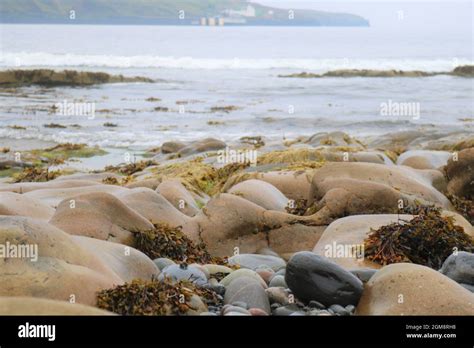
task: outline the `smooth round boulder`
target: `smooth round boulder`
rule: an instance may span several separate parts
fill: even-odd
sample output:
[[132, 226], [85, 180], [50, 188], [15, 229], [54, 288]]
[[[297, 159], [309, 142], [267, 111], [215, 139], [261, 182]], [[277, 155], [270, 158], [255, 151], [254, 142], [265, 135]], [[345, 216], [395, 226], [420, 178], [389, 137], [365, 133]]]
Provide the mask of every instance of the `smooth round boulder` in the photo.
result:
[[25, 196], [26, 195], [19, 194], [12, 192], [0, 192], [0, 215], [8, 215], [23, 216], [40, 219], [47, 221], [54, 215], [55, 210], [51, 207], [37, 199]]
[[285, 211], [285, 209], [288, 205], [289, 200], [274, 186], [262, 180], [251, 179], [239, 183], [231, 188], [228, 192], [232, 194], [237, 195], [254, 203], [268, 210]]
[[311, 252], [302, 251], [297, 253], [292, 256], [287, 265], [285, 277], [286, 282], [297, 298], [303, 301], [308, 302], [312, 300], [318, 301], [327, 306], [338, 304], [345, 306], [351, 304], [357, 304], [362, 293], [363, 289], [363, 284], [358, 278], [335, 263], [328, 259]]
[[380, 270], [366, 283], [365, 288], [356, 310], [356, 315], [474, 315], [474, 294], [467, 290], [457, 283], [439, 272], [424, 266], [406, 263], [390, 264]]
[[0, 297], [0, 315], [15, 315], [28, 316], [51, 315], [68, 315], [75, 316], [82, 315], [86, 316], [93, 315], [98, 315], [102, 316], [115, 315], [114, 313], [103, 310], [97, 308], [76, 303], [72, 303], [64, 301], [53, 300], [41, 298], [27, 297]]
[[474, 285], [474, 254], [468, 252], [462, 251], [458, 251], [458, 252], [449, 256], [444, 262], [440, 270], [439, 271], [443, 274], [457, 282], [467, 284]]
[[231, 304], [238, 301], [246, 303], [249, 308], [258, 308], [269, 314], [271, 310], [267, 294], [266, 295], [265, 290], [261, 285], [258, 280], [248, 277], [244, 276], [236, 279], [231, 282], [226, 288], [226, 292], [224, 298], [224, 304]]

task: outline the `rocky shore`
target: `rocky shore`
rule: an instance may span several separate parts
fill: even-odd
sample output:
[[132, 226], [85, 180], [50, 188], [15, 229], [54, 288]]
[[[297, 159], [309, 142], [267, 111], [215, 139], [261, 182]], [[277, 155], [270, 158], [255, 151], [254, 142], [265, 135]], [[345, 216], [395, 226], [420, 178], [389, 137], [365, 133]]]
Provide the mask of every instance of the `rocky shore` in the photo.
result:
[[324, 133], [278, 142], [261, 137], [246, 137], [230, 143], [211, 138], [187, 142], [169, 141], [149, 151], [145, 160], [104, 167], [100, 172], [78, 172], [51, 169], [59, 162], [65, 163], [76, 158], [101, 155], [101, 150], [78, 144], [61, 144], [47, 149], [22, 151], [19, 161], [14, 148], [3, 148], [0, 157], [2, 178], [0, 189], [0, 314], [132, 315], [282, 316], [419, 315], [474, 315], [474, 138], [468, 133], [444, 133], [411, 131], [383, 135], [369, 139], [357, 139], [343, 132]]

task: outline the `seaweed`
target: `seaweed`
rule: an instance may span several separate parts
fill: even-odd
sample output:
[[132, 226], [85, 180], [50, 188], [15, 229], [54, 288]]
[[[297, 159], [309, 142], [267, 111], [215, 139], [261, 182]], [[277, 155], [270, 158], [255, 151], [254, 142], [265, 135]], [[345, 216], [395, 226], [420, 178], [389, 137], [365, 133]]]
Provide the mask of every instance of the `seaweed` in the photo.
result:
[[384, 265], [401, 262], [409, 262], [424, 265], [435, 269], [439, 269], [446, 258], [456, 250], [462, 250], [470, 252], [474, 252], [474, 242], [472, 238], [464, 232], [463, 228], [454, 224], [454, 219], [450, 216], [445, 217], [441, 215], [441, 209], [433, 207], [419, 208], [419, 214], [409, 221], [401, 220], [397, 223], [390, 224], [371, 231], [364, 242], [365, 256], [369, 260]]
[[13, 181], [14, 183], [27, 182], [44, 182], [52, 180], [59, 176], [61, 174], [59, 170], [57, 171], [51, 171], [47, 168], [33, 167], [28, 167], [30, 168], [25, 168], [22, 172], [15, 174]]
[[127, 283], [123, 284], [110, 289], [101, 290], [97, 295], [97, 307], [122, 315], [145, 315], [149, 316], [164, 315], [185, 315], [196, 309], [191, 306], [191, 300], [192, 296], [199, 296], [205, 303], [219, 307], [222, 306], [222, 297], [218, 296], [213, 290], [199, 287], [188, 281], [182, 281], [173, 283], [166, 280], [162, 281], [153, 280], [141, 280], [137, 279]]
[[136, 173], [141, 171], [148, 167], [153, 166], [158, 164], [156, 161], [152, 160], [144, 160], [142, 161], [134, 162], [127, 164], [115, 166], [106, 166], [104, 170], [105, 171], [114, 172], [129, 176]]
[[152, 259], [161, 258], [161, 257], [168, 258], [176, 262], [197, 263], [203, 264], [210, 263], [215, 261], [207, 251], [204, 243], [196, 244], [189, 239], [182, 231], [181, 227], [171, 227], [164, 223], [154, 224], [155, 229], [148, 231], [141, 232], [135, 234], [135, 245], [137, 249], [141, 251]]
[[456, 196], [457, 195], [448, 195], [447, 197], [451, 202], [455, 208], [457, 212], [459, 212], [462, 216], [468, 220], [471, 225], [474, 225], [474, 201], [472, 200]]

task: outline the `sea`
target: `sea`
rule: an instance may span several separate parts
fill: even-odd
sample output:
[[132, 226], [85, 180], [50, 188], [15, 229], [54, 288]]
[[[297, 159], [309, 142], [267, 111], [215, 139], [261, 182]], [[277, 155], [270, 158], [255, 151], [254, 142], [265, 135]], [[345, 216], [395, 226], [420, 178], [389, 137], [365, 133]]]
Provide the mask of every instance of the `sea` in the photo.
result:
[[[322, 132], [341, 131], [357, 137], [375, 136], [405, 130], [434, 128], [448, 130], [472, 131], [474, 123], [465, 121], [474, 118], [474, 100], [473, 79], [443, 75], [419, 78], [286, 78], [280, 76], [306, 72], [319, 74], [336, 69], [377, 69], [418, 70], [430, 72], [449, 71], [460, 65], [474, 64], [472, 34], [460, 35], [441, 30], [430, 32], [403, 31], [398, 28], [350, 27], [233, 27], [90, 25], [39, 25], [1, 24], [0, 29], [0, 70], [37, 68], [83, 70], [152, 78], [155, 83], [122, 83], [98, 85], [87, 87], [65, 87], [47, 88], [35, 86], [0, 90], [0, 139], [35, 140], [57, 143], [84, 143], [110, 149], [144, 151], [170, 140], [190, 141], [210, 137], [232, 142], [243, 136], [262, 136], [276, 140], [290, 139]], [[65, 115], [54, 112], [53, 106], [59, 103], [86, 103], [94, 106], [94, 115]], [[383, 106], [407, 103], [417, 107], [417, 114], [382, 113]], [[50, 123], [60, 124], [67, 128], [45, 128]], [[26, 129], [14, 129], [10, 126], [20, 126]]]

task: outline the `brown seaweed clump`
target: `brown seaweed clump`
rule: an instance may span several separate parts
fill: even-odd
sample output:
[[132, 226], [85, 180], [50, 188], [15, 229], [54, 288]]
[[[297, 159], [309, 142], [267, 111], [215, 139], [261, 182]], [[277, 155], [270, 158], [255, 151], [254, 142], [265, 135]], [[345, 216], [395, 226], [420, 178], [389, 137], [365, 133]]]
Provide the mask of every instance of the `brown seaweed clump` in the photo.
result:
[[213, 290], [205, 288], [201, 288], [188, 281], [182, 281], [174, 283], [166, 281], [158, 281], [154, 279], [147, 281], [138, 279], [111, 289], [106, 289], [99, 292], [97, 296], [97, 307], [122, 315], [146, 315], [150, 316], [163, 315], [186, 315], [192, 313], [196, 308], [192, 307], [192, 297], [197, 295], [207, 304], [219, 305], [222, 300]]
[[185, 235], [179, 227], [175, 228], [163, 223], [153, 225], [156, 229], [135, 234], [135, 245], [137, 249], [141, 251], [152, 259], [161, 258], [161, 257], [168, 258], [176, 262], [197, 263], [203, 264], [213, 262], [213, 259], [207, 251], [204, 244], [195, 244]]
[[474, 225], [474, 201], [454, 195], [448, 195], [448, 198], [451, 202], [455, 208], [457, 212], [458, 212], [465, 218], [469, 221], [471, 225]]
[[454, 225], [454, 221], [453, 217], [442, 217], [440, 209], [431, 208], [429, 209], [421, 209], [419, 214], [409, 221], [402, 221], [381, 227], [376, 230], [372, 230], [368, 237], [364, 240], [365, 256], [367, 259], [378, 263], [384, 265], [401, 262], [409, 262], [424, 265], [435, 269], [439, 269], [446, 258], [455, 250], [473, 252], [474, 250], [474, 242], [472, 238], [464, 232], [462, 227]]
[[61, 174], [59, 170], [57, 171], [51, 171], [47, 168], [33, 167], [28, 167], [21, 172], [15, 175], [13, 182], [15, 183], [26, 182], [44, 182], [52, 180], [56, 178]]
[[130, 175], [134, 174], [143, 170], [148, 167], [153, 166], [158, 164], [156, 161], [152, 160], [142, 160], [144, 161], [133, 162], [128, 164], [116, 166], [108, 166], [103, 170], [107, 171], [114, 172], [129, 176]]

